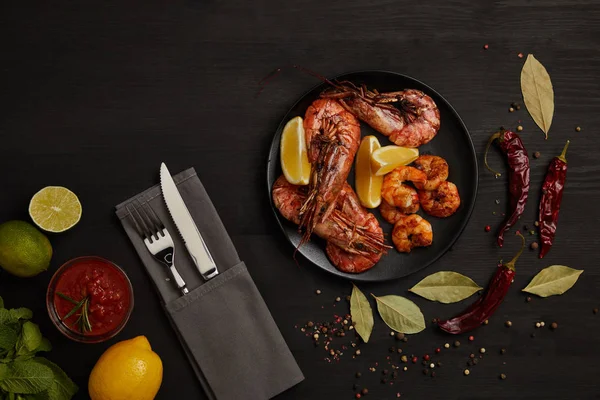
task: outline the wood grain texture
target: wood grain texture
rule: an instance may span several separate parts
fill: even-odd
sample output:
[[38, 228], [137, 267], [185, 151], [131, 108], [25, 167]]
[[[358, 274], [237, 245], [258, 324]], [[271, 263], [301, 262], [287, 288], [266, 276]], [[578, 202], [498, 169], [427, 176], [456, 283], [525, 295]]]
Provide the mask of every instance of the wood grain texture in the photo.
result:
[[[372, 399], [393, 399], [398, 391], [404, 399], [600, 399], [598, 385], [600, 346], [600, 316], [591, 313], [600, 303], [600, 272], [597, 261], [600, 179], [598, 128], [600, 117], [600, 8], [595, 0], [578, 0], [469, 2], [463, 0], [422, 2], [349, 0], [344, 2], [259, 0], [248, 3], [240, 0], [35, 3], [9, 0], [0, 4], [0, 25], [3, 39], [0, 129], [0, 221], [27, 217], [27, 201], [41, 186], [66, 185], [78, 194], [83, 204], [83, 219], [73, 231], [50, 237], [56, 252], [49, 272], [32, 279], [16, 279], [0, 271], [0, 293], [8, 306], [28, 306], [55, 349], [49, 355], [82, 387], [78, 398], [85, 398], [88, 373], [99, 356], [115, 340], [99, 345], [78, 345], [63, 338], [48, 320], [44, 305], [45, 291], [52, 272], [68, 259], [87, 254], [103, 255], [124, 267], [133, 281], [137, 307], [118, 340], [144, 333], [163, 360], [166, 373], [158, 399], [204, 397], [136, 255], [113, 214], [113, 205], [157, 182], [159, 162], [166, 161], [174, 172], [194, 165], [307, 379], [277, 399], [351, 399], [355, 372], [361, 370]], [[324, 349], [315, 348], [293, 325], [332, 319], [332, 314], [348, 312], [344, 301], [333, 307], [335, 297], [350, 294], [351, 285], [317, 270], [301, 259], [297, 266], [269, 208], [264, 180], [268, 147], [280, 119], [299, 96], [318, 82], [288, 68], [255, 99], [259, 80], [275, 68], [296, 63], [329, 76], [360, 69], [387, 69], [416, 77], [435, 88], [453, 104], [469, 128], [480, 158], [489, 135], [497, 128], [523, 126], [522, 136], [529, 153], [540, 151], [542, 157], [532, 160], [532, 190], [522, 223], [532, 226], [547, 164], [570, 138], [567, 184], [555, 246], [542, 262], [530, 251], [520, 259], [516, 281], [490, 324], [476, 331], [473, 345], [461, 336], [462, 347], [443, 352], [437, 378], [422, 377], [420, 364], [410, 368], [393, 387], [379, 384], [380, 374], [366, 371], [374, 362], [385, 363], [388, 347], [396, 344], [378, 316], [370, 342], [356, 360], [346, 353], [339, 364], [327, 364]], [[485, 224], [498, 228], [507, 205], [507, 182], [481, 169], [478, 201], [471, 221], [452, 251], [428, 269], [393, 283], [360, 285], [365, 293], [404, 295], [419, 304], [427, 319], [452, 316], [467, 304], [439, 305], [409, 294], [407, 290], [430, 273], [454, 269], [484, 286], [499, 258], [510, 258], [520, 244], [508, 236], [504, 250], [495, 247], [493, 235], [484, 233]], [[519, 74], [524, 60], [516, 55], [532, 53], [548, 68], [555, 89], [555, 115], [547, 142], [524, 109], [509, 114], [509, 103], [520, 100]], [[566, 295], [526, 302], [521, 290], [540, 269], [556, 263], [586, 271]], [[454, 339], [430, 327], [402, 346], [406, 354], [423, 355]], [[483, 346], [489, 351], [468, 377], [461, 376], [469, 353]], [[558, 331], [534, 330], [533, 323], [558, 321]], [[504, 172], [504, 164], [497, 151], [492, 153], [489, 161]], [[509, 318], [514, 324], [509, 330], [502, 325]], [[496, 355], [501, 347], [509, 349], [505, 356]], [[504, 382], [497, 379], [501, 371], [509, 376]]]

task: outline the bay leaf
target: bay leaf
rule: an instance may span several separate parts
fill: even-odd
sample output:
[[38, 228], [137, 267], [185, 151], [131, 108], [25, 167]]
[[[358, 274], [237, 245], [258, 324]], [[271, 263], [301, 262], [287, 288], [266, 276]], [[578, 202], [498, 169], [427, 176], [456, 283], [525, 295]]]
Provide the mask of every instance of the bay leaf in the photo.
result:
[[425, 329], [425, 322], [423, 314], [417, 305], [413, 302], [401, 296], [391, 295], [378, 297], [371, 294], [376, 300], [379, 313], [384, 322], [393, 330], [399, 332], [409, 334], [417, 333]]
[[531, 54], [529, 54], [523, 66], [521, 73], [521, 89], [525, 105], [529, 113], [540, 129], [544, 132], [546, 139], [548, 138], [548, 132], [552, 122], [554, 111], [554, 93], [551, 79], [545, 67]]
[[454, 271], [441, 271], [426, 277], [410, 289], [409, 291], [429, 300], [447, 304], [457, 302], [465, 299], [484, 288], [479, 286], [470, 278]]
[[546, 297], [554, 295], [561, 295], [570, 289], [576, 282], [583, 271], [560, 265], [553, 265], [546, 268], [542, 269], [522, 291], [537, 295], [541, 297]]
[[373, 312], [367, 297], [363, 293], [357, 286], [353, 284], [353, 288], [350, 300], [350, 312], [355, 329], [366, 344], [368, 342], [374, 325]]

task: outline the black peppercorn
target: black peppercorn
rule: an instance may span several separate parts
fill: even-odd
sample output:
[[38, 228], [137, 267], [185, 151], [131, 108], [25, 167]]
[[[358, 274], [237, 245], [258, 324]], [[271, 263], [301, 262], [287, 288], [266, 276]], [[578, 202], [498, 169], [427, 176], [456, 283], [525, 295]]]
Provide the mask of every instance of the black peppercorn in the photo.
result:
[[368, 394], [368, 390], [367, 388], [363, 388], [361, 391], [362, 396], [363, 395], [367, 395]]
[[405, 336], [404, 333], [396, 333], [395, 338], [397, 339], [395, 340], [400, 340], [404, 339]]
[[363, 375], [359, 372], [357, 372], [355, 376], [357, 377], [355, 378], [359, 378]]

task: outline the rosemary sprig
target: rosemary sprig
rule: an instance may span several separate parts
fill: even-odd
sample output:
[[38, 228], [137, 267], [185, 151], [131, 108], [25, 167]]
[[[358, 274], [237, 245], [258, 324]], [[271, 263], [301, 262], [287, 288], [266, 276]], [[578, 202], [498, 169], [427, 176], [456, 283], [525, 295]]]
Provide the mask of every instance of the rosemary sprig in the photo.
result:
[[63, 299], [68, 301], [74, 304], [73, 308], [60, 320], [64, 322], [78, 311], [80, 311], [79, 315], [77, 319], [71, 326], [77, 325], [81, 333], [84, 334], [92, 331], [92, 327], [89, 318], [89, 303], [90, 301], [89, 296], [84, 297], [79, 302], [66, 295], [60, 292], [56, 292], [57, 295]]

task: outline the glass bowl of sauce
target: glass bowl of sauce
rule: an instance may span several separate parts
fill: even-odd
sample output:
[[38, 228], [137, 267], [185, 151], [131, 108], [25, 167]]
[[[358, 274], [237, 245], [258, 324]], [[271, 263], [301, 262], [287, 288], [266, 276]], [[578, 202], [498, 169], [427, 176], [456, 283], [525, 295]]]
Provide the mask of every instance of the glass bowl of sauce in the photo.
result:
[[50, 318], [61, 333], [73, 340], [86, 343], [97, 343], [105, 341], [113, 337], [121, 331], [128, 321], [134, 305], [133, 290], [130, 280], [122, 269], [115, 264], [101, 257], [87, 256], [73, 259], [67, 262], [59, 268], [52, 278], [49, 285], [46, 298], [47, 307]]

